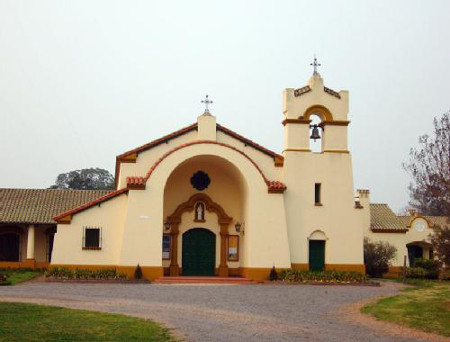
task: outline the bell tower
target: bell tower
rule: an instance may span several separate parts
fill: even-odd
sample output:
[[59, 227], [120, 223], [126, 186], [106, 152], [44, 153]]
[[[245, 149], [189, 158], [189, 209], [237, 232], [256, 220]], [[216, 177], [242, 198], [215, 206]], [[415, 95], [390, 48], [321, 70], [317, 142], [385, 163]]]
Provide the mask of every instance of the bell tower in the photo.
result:
[[296, 89], [289, 88], [284, 90], [283, 99], [284, 151], [310, 152], [310, 128], [313, 116], [317, 116], [320, 120], [317, 130], [321, 131], [323, 152], [348, 152], [347, 139], [348, 113], [349, 105], [348, 91], [341, 91], [337, 92], [325, 86], [322, 78], [317, 72], [310, 77], [307, 86]]
[[[292, 264], [294, 268], [306, 269], [318, 266], [317, 262], [312, 262], [310, 257], [319, 253], [325, 269], [364, 270], [363, 259], [363, 244], [361, 212], [355, 207], [353, 183], [352, 161], [347, 142], [349, 101], [348, 91], [335, 91], [325, 86], [322, 78], [317, 71], [317, 60], [314, 60], [314, 74], [310, 78], [307, 85], [297, 89], [289, 88], [283, 92], [284, 160], [283, 174], [287, 189], [284, 193]], [[321, 150], [317, 152], [311, 150], [311, 140], [315, 139], [321, 141]]]

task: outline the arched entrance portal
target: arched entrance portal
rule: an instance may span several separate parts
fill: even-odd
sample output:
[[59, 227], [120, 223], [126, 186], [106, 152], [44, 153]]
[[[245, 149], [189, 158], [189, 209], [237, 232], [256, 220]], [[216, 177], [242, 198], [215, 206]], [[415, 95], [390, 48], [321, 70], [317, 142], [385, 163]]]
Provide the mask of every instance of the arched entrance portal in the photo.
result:
[[[172, 248], [170, 268], [170, 275], [177, 276], [180, 272], [178, 264], [178, 236], [180, 232], [179, 227], [181, 222], [182, 214], [186, 212], [193, 212], [196, 204], [200, 201], [204, 204], [206, 211], [210, 212], [214, 212], [217, 216], [220, 227], [220, 255], [219, 276], [228, 276], [228, 269], [226, 259], [226, 237], [228, 234], [228, 227], [232, 220], [225, 212], [221, 206], [212, 201], [210, 197], [204, 194], [195, 194], [189, 198], [189, 200], [179, 205], [173, 214], [166, 219], [171, 224], [170, 232], [172, 244]], [[209, 249], [211, 244], [210, 239], [203, 231], [210, 232], [206, 229], [197, 228], [190, 230], [183, 234], [182, 247], [182, 260], [183, 274], [186, 275], [184, 268], [184, 260], [185, 234], [187, 234], [188, 259], [190, 264], [193, 260], [200, 261], [197, 257], [191, 255], [196, 253], [201, 254], [201, 251], [194, 252], [194, 249], [200, 248], [205, 245], [210, 254]], [[214, 266], [212, 275], [215, 275], [215, 256], [212, 261]], [[202, 242], [195, 241], [197, 238], [206, 240]], [[211, 232], [214, 236], [214, 254], [215, 252], [215, 234]], [[202, 231], [200, 234], [197, 230]], [[211, 261], [209, 258], [208, 263]]]
[[215, 276], [215, 262], [216, 240], [215, 234], [207, 229], [199, 228], [195, 228], [190, 230], [189, 230], [183, 234], [182, 243], [182, 273], [186, 276]]
[[[185, 270], [186, 257], [190, 260], [192, 249], [186, 255], [185, 246], [185, 235], [192, 229], [202, 229], [211, 232], [215, 237], [214, 272], [208, 271], [208, 275], [218, 275], [222, 277], [239, 274], [241, 264], [245, 257], [242, 252], [245, 247], [244, 236], [235, 230], [234, 223], [245, 221], [245, 213], [247, 193], [246, 181], [235, 165], [220, 157], [209, 155], [200, 155], [185, 160], [175, 168], [167, 179], [164, 191], [164, 207], [163, 256], [163, 267], [166, 275], [174, 276], [191, 274], [195, 275], [205, 274], [204, 271], [197, 270], [193, 272]], [[233, 255], [229, 255], [229, 251], [233, 252]], [[199, 260], [194, 255], [194, 260]], [[212, 259], [208, 257], [208, 262]]]

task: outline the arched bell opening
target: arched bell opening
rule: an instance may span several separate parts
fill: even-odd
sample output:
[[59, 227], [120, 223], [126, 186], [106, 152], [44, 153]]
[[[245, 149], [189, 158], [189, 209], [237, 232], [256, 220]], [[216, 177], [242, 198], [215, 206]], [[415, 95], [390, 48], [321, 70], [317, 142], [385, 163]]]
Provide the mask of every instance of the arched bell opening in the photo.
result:
[[301, 119], [303, 120], [310, 121], [309, 140], [310, 149], [312, 152], [321, 153], [324, 149], [324, 143], [326, 131], [325, 130], [325, 123], [333, 121], [333, 117], [330, 111], [325, 107], [320, 105], [316, 105], [308, 108], [302, 116]]
[[313, 152], [319, 153], [323, 151], [323, 126], [321, 125], [322, 121], [322, 119], [317, 115], [312, 115], [311, 114], [310, 119], [311, 120], [309, 133], [310, 145], [310, 150]]
[[[247, 185], [246, 181], [237, 167], [225, 159], [217, 156], [209, 155], [199, 155], [186, 160], [173, 170], [166, 183], [164, 191], [164, 216], [165, 220], [163, 236], [163, 264], [166, 275], [184, 275], [183, 264], [183, 257], [189, 257], [195, 254], [195, 251], [187, 254], [182, 251], [184, 246], [195, 246], [195, 241], [188, 240], [187, 245], [184, 239], [184, 234], [192, 229], [205, 229], [215, 234], [215, 274], [221, 276], [238, 275], [242, 260], [238, 254], [243, 254], [244, 242], [244, 235], [242, 231], [237, 231], [235, 227], [237, 222], [244, 222], [246, 217]], [[195, 275], [189, 270], [186, 275]], [[201, 259], [193, 257], [194, 262]], [[235, 251], [237, 245], [239, 250]], [[230, 255], [229, 250], [233, 251]]]

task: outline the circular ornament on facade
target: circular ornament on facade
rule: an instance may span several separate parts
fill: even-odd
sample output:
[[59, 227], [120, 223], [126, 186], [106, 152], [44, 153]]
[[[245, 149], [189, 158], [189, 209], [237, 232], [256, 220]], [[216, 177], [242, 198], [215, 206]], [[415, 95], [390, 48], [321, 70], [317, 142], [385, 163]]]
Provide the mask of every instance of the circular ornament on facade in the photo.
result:
[[191, 178], [190, 180], [193, 187], [197, 190], [202, 191], [207, 188], [210, 184], [211, 181], [207, 173], [206, 173], [202, 171], [197, 171]]
[[426, 223], [421, 219], [416, 219], [412, 224], [415, 230], [419, 232], [423, 232], [426, 227]]

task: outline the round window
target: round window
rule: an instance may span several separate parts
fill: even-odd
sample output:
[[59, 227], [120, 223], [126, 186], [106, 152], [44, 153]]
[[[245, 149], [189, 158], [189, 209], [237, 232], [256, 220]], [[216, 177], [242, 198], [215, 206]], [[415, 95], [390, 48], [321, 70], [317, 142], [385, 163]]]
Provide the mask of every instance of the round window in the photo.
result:
[[210, 185], [211, 181], [207, 173], [206, 173], [202, 171], [197, 171], [190, 179], [192, 186], [196, 189], [200, 191], [202, 191], [207, 188]]

